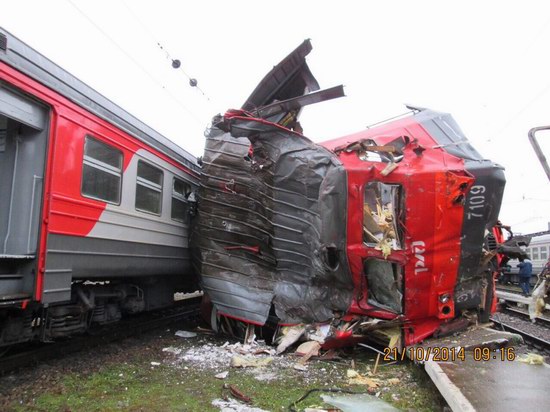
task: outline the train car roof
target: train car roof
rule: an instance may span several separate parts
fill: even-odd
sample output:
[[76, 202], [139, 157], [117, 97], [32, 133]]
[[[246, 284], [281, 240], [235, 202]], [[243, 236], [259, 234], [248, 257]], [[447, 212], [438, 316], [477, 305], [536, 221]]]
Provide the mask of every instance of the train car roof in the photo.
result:
[[536, 236], [532, 238], [530, 245], [531, 246], [536, 246], [542, 244], [546, 244], [550, 242], [550, 234], [546, 234], [544, 235]]
[[122, 130], [153, 147], [157, 150], [178, 161], [192, 170], [200, 171], [196, 157], [191, 154], [114, 103], [20, 40], [4, 29], [0, 27], [0, 60], [19, 71], [53, 90], [97, 116], [113, 124]]

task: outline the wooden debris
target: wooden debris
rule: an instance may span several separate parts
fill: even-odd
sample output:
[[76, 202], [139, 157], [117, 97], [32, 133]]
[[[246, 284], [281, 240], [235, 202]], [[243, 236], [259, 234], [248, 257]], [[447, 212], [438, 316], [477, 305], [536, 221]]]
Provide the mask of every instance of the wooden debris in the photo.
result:
[[379, 388], [381, 380], [374, 378], [369, 378], [365, 376], [360, 374], [356, 371], [348, 368], [347, 373], [348, 383], [352, 385], [366, 385], [370, 389], [374, 389]]
[[[228, 384], [224, 384], [222, 388], [222, 394], [224, 389], [229, 391], [230, 392], [232, 396], [245, 403], [250, 404], [253, 400], [248, 396], [241, 392], [236, 386]], [[227, 396], [223, 396], [224, 400], [227, 400]]]
[[295, 352], [297, 354], [301, 356], [308, 357], [308, 359], [313, 356], [317, 356], [319, 355], [319, 351], [321, 347], [320, 343], [316, 341], [309, 341], [303, 343], [299, 345]]
[[382, 354], [378, 353], [376, 359], [373, 371], [373, 375], [375, 375], [377, 371], [378, 366], [380, 361], [381, 355]]

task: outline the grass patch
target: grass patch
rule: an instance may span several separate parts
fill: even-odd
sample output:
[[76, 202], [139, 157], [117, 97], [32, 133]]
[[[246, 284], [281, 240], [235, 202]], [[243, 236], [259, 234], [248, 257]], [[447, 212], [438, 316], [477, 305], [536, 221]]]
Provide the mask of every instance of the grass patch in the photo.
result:
[[[222, 385], [227, 384], [233, 385], [253, 400], [253, 406], [270, 411], [288, 410], [289, 405], [313, 388], [338, 388], [361, 392], [367, 391], [366, 387], [348, 384], [346, 373], [352, 359], [338, 363], [314, 361], [308, 362], [308, 373], [297, 371], [290, 367], [277, 367], [272, 365], [262, 369], [223, 369], [230, 371], [228, 378], [221, 380], [214, 377], [220, 370], [201, 370], [188, 363], [172, 364], [176, 357], [161, 352], [161, 347], [176, 344], [192, 346], [203, 343], [189, 341], [183, 342], [169, 338], [154, 347], [126, 352], [124, 359], [116, 358], [105, 361], [98, 360], [98, 366], [88, 370], [84, 368], [61, 369], [56, 372], [59, 377], [53, 385], [45, 385], [22, 402], [13, 400], [7, 410], [26, 411], [175, 411], [219, 411], [211, 404], [214, 399], [222, 399]], [[441, 410], [444, 402], [425, 373], [419, 367], [407, 362], [390, 365], [381, 364], [375, 377], [382, 382], [376, 391], [380, 398], [403, 410], [430, 411]], [[372, 370], [374, 361], [373, 353], [357, 351], [355, 355], [357, 372], [367, 376]], [[314, 393], [298, 405], [298, 411], [307, 407], [324, 406], [319, 393]], [[265, 381], [258, 380], [259, 374], [276, 375], [276, 379]], [[399, 378], [399, 383], [390, 385], [388, 378]], [[165, 359], [160, 366], [151, 366], [150, 361], [155, 360], [160, 362]], [[213, 337], [212, 343], [219, 344]]]

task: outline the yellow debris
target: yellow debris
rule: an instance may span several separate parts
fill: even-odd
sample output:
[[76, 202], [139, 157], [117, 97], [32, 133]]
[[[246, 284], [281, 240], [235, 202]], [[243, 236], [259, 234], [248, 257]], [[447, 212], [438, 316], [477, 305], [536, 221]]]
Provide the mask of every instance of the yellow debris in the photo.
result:
[[532, 365], [540, 365], [544, 364], [544, 360], [543, 356], [533, 353], [529, 353], [523, 357], [516, 359], [520, 362], [526, 363]]
[[354, 370], [348, 369], [347, 371], [348, 383], [352, 385], [365, 385], [371, 388], [378, 388], [381, 381], [378, 379], [373, 378], [369, 378], [360, 374]]
[[547, 292], [546, 279], [544, 279], [540, 285], [533, 290], [531, 301], [528, 306], [529, 315], [531, 320], [535, 320], [539, 315], [540, 317], [544, 310], [546, 303], [544, 298]]

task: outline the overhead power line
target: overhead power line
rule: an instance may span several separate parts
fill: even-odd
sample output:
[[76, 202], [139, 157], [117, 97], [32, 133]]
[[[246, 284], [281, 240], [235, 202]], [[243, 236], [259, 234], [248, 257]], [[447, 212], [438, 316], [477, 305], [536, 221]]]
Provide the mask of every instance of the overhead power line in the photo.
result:
[[[509, 118], [505, 125], [501, 127], [494, 133], [490, 135], [486, 141], [491, 142], [495, 136], [496, 138], [503, 132], [511, 125], [522, 115], [536, 102], [550, 90], [550, 83], [544, 87], [535, 95], [528, 101], [514, 114]], [[550, 24], [550, 18], [548, 18], [539, 28], [534, 35], [523, 49], [522, 56], [526, 57], [525, 56], [527, 53], [546, 30]], [[523, 59], [527, 61], [530, 59], [526, 58]], [[519, 72], [519, 69], [516, 69], [515, 72]]]
[[67, 0], [70, 5], [76, 10], [91, 24], [108, 40], [143, 72], [158, 86], [166, 93], [181, 107], [199, 124], [202, 126], [204, 124], [197, 115], [196, 115], [182, 102], [175, 96], [159, 81], [146, 69], [131, 55], [98, 25], [82, 10], [74, 4], [72, 0]]
[[[550, 82], [542, 89], [532, 98], [518, 111], [512, 116], [509, 119], [497, 132], [492, 135], [494, 136], [498, 136], [508, 128], [512, 124], [522, 115], [535, 103], [542, 97], [550, 90]], [[486, 142], [491, 142], [494, 137], [490, 137]]]
[[156, 37], [148, 27], [130, 7], [126, 3], [124, 0], [120, 0], [121, 2], [135, 20], [144, 30], [151, 39], [165, 55], [166, 59], [170, 61], [173, 68], [177, 70], [185, 76], [188, 80], [190, 86], [195, 88], [200, 91], [203, 96], [208, 100], [210, 100], [203, 90], [198, 86], [198, 82], [196, 78], [191, 77], [184, 69], [179, 59], [174, 59], [169, 52], [164, 46]]

